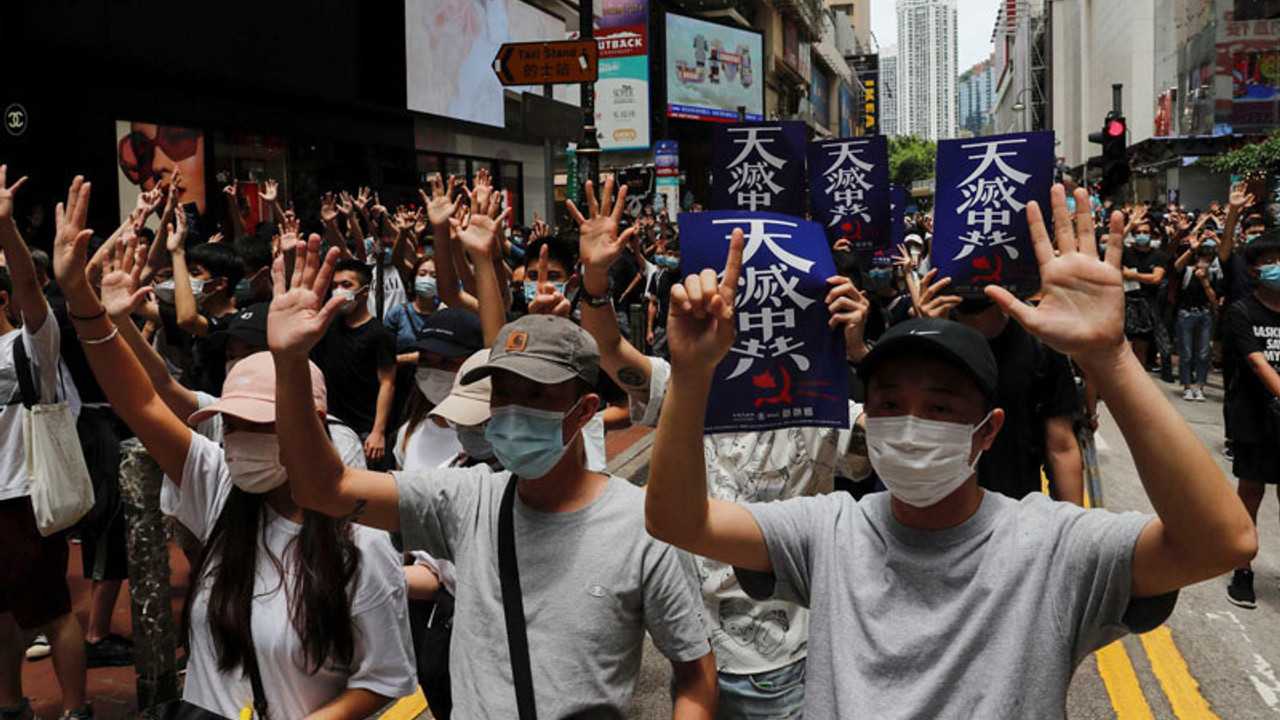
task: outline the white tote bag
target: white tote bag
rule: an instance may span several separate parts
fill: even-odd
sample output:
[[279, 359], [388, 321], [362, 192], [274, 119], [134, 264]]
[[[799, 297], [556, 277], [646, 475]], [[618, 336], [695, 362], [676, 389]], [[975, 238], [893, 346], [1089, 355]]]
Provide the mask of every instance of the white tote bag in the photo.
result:
[[76, 422], [66, 401], [39, 404], [40, 396], [36, 378], [20, 337], [15, 343], [14, 356], [25, 413], [22, 419], [25, 456], [28, 472], [30, 496], [37, 526], [42, 536], [50, 536], [78, 522], [94, 506], [94, 492], [76, 429]]

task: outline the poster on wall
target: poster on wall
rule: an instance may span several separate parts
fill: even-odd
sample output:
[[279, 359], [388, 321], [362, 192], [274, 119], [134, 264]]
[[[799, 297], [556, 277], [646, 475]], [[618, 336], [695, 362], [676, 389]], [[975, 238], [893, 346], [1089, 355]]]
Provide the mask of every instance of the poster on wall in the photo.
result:
[[648, 37], [648, 0], [603, 0], [602, 17], [597, 20], [596, 38], [599, 49], [599, 79], [595, 85], [596, 99], [595, 104], [599, 144], [604, 151], [649, 148], [650, 142]]
[[839, 133], [840, 137], [853, 137], [857, 119], [854, 95], [847, 85], [840, 84], [839, 99], [840, 114]]
[[745, 107], [745, 120], [760, 121], [764, 116], [763, 84], [760, 75], [763, 59], [761, 34], [673, 14], [666, 14], [666, 43], [667, 113], [669, 117], [725, 122], [738, 121], [738, 107]]
[[830, 81], [825, 71], [815, 65], [812, 70], [810, 90], [810, 97], [814, 121], [823, 127], [828, 129], [832, 127], [830, 119]]
[[[406, 101], [409, 110], [499, 127], [505, 124], [503, 88], [491, 65], [501, 45], [511, 42], [554, 41], [567, 39], [564, 20], [518, 0], [405, 0]], [[577, 86], [555, 86], [553, 99], [579, 105], [579, 92]], [[514, 93], [529, 92], [542, 95], [542, 87], [509, 87]]]
[[124, 219], [135, 207], [139, 195], [160, 185], [170, 183], [175, 170], [180, 174], [176, 187], [178, 201], [192, 219], [191, 234], [198, 237], [203, 235], [203, 219], [206, 214], [205, 161], [205, 144], [203, 132], [197, 129], [123, 120], [117, 120], [116, 126], [119, 216]]

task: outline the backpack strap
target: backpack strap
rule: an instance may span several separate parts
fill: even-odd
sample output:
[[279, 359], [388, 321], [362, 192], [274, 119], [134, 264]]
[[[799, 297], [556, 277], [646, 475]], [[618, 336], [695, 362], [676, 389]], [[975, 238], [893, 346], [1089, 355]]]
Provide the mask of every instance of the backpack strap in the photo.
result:
[[501, 592], [516, 696], [519, 720], [537, 720], [526, 627], [514, 540], [513, 508], [518, 479], [513, 473], [502, 498], [499, 512], [498, 549]]
[[16, 340], [13, 347], [13, 357], [22, 403], [28, 410], [39, 403], [40, 396], [37, 379], [33, 371], [32, 365], [26, 353], [24, 339], [20, 335]]

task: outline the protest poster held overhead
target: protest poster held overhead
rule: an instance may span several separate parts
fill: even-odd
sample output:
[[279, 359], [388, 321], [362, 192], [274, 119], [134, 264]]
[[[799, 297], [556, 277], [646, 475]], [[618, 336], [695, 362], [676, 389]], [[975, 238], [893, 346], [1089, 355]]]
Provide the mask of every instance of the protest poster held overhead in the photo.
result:
[[766, 430], [795, 426], [848, 427], [848, 379], [844, 337], [839, 329], [831, 330], [825, 298], [830, 289], [827, 280], [837, 272], [821, 225], [789, 216], [759, 212], [723, 211], [680, 214], [679, 223], [685, 266], [723, 269], [734, 228], [742, 228], [745, 243], [742, 270], [735, 305], [736, 340], [728, 356], [717, 366], [706, 417], [706, 433]]
[[905, 211], [907, 195], [905, 186], [891, 185], [890, 194], [891, 234], [892, 247], [896, 248], [904, 242], [905, 234]]
[[804, 181], [806, 130], [804, 123], [795, 121], [768, 123], [742, 123], [715, 127], [712, 132], [712, 169], [715, 177], [711, 206], [712, 210], [735, 210], [775, 212], [803, 218], [804, 210]]
[[963, 296], [982, 296], [984, 286], [996, 284], [1023, 298], [1035, 293], [1039, 286], [1039, 271], [1025, 210], [1028, 203], [1034, 199], [1047, 212], [1053, 175], [1053, 133], [1034, 132], [945, 141], [938, 143], [937, 170], [937, 203], [935, 207], [932, 261], [942, 277], [952, 277], [951, 291]]
[[822, 225], [831, 245], [842, 239], [848, 240], [853, 252], [868, 252], [887, 247], [890, 241], [890, 194], [887, 137], [877, 136], [866, 138], [850, 138], [810, 143], [808, 149], [810, 199], [813, 219]]

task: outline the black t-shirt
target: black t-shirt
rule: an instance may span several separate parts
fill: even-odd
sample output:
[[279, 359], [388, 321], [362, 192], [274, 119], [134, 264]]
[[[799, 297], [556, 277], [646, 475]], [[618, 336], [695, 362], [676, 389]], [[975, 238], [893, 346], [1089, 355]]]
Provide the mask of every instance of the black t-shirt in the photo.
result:
[[1067, 358], [1047, 347], [1026, 332], [1018, 323], [1010, 321], [1002, 334], [989, 342], [997, 363], [999, 377], [996, 406], [1004, 410], [1005, 420], [990, 449], [983, 453], [979, 462], [979, 485], [986, 488], [1018, 499], [1041, 489], [1041, 469], [1046, 457], [1044, 437], [1046, 419], [1075, 414], [1079, 408], [1079, 398]]
[[226, 359], [227, 331], [236, 313], [232, 312], [219, 317], [201, 313], [209, 324], [209, 333], [205, 336], [192, 336], [190, 349], [191, 353], [191, 367], [188, 375], [190, 387], [217, 396], [221, 395], [226, 373]]
[[311, 357], [324, 374], [328, 399], [328, 412], [341, 420], [363, 436], [372, 431], [375, 419], [379, 389], [378, 369], [395, 366], [396, 337], [392, 332], [374, 318], [352, 329], [339, 317], [312, 351]]
[[872, 341], [878, 340], [888, 328], [910, 318], [911, 304], [909, 294], [904, 291], [895, 295], [886, 297], [874, 292], [868, 292], [871, 308], [866, 322], [865, 339]]
[[107, 400], [88, 362], [68, 314], [66, 300], [57, 285], [52, 282], [43, 289], [60, 332], [61, 357], [66, 366], [82, 402], [86, 404], [106, 404]]
[[[1140, 252], [1132, 248], [1125, 248], [1123, 255], [1122, 263], [1124, 267], [1134, 269], [1143, 274], [1150, 274], [1157, 268], [1166, 267], [1167, 259], [1163, 252], [1154, 249], [1144, 252]], [[1159, 284], [1141, 284], [1137, 292], [1148, 299], [1154, 302], [1159, 291]]]
[[677, 272], [669, 269], [663, 269], [654, 274], [650, 282], [652, 287], [650, 293], [658, 302], [658, 307], [654, 319], [654, 328], [666, 328], [669, 311], [670, 292], [672, 287], [679, 279]]
[[1261, 352], [1276, 371], [1280, 373], [1280, 314], [1266, 307], [1253, 295], [1231, 304], [1225, 315], [1224, 360], [1234, 366], [1230, 382], [1227, 387], [1225, 412], [1227, 437], [1243, 443], [1268, 443], [1275, 447], [1280, 443], [1280, 425], [1267, 406], [1272, 394], [1248, 365], [1246, 358], [1250, 353]]
[[1225, 301], [1228, 306], [1239, 300], [1252, 296], [1257, 289], [1258, 279], [1250, 270], [1242, 252], [1237, 252], [1230, 255], [1224, 267], [1225, 283]]
[[[1210, 303], [1208, 295], [1201, 281], [1194, 274], [1196, 267], [1192, 266], [1185, 269], [1183, 275], [1178, 278], [1178, 284], [1177, 305], [1178, 309], [1210, 309]], [[1209, 283], [1216, 296], [1221, 296], [1223, 282], [1220, 271], [1209, 268]], [[1187, 273], [1191, 274], [1188, 282]]]

